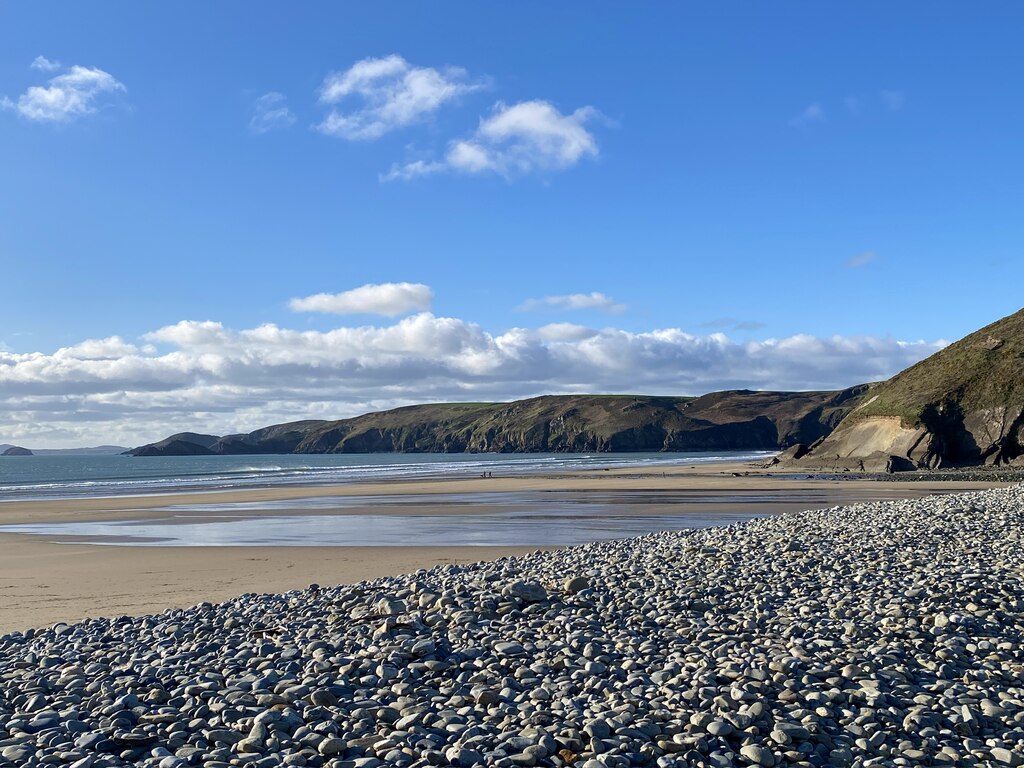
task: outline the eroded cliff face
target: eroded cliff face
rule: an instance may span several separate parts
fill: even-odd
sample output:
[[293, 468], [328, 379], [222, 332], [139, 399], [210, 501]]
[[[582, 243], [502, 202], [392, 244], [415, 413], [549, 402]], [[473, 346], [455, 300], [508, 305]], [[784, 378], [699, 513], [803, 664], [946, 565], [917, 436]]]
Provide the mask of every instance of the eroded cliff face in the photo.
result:
[[1014, 404], [979, 410], [968, 414], [964, 419], [964, 435], [971, 441], [964, 447], [969, 451], [976, 449], [981, 459], [988, 464], [1016, 463], [1020, 465], [1024, 449], [1024, 405]]
[[976, 332], [879, 385], [874, 385], [861, 404], [849, 412], [831, 435], [786, 457], [786, 463], [799, 467], [874, 471], [993, 464], [1024, 465], [1024, 309]]
[[838, 429], [794, 461], [800, 466], [868, 471], [897, 471], [909, 469], [957, 466], [1008, 464], [1024, 466], [1024, 451], [1021, 447], [1024, 427], [1022, 406], [1003, 406], [995, 408], [983, 409], [954, 417], [938, 418], [915, 427], [905, 427], [900, 417], [868, 417]]

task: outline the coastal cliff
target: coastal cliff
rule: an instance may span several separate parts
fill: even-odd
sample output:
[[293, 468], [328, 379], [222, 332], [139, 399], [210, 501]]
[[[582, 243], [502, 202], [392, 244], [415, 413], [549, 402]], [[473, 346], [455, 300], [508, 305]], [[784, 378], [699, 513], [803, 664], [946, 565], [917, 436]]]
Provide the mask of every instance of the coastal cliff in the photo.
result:
[[862, 386], [835, 392], [757, 392], [742, 390], [719, 392], [693, 398], [621, 395], [580, 395], [546, 396], [507, 403], [462, 403], [417, 405], [335, 421], [304, 421], [271, 426], [245, 434], [221, 436], [184, 432], [129, 451], [134, 456], [291, 453], [468, 452], [587, 452], [773, 450], [816, 441], [830, 433], [868, 389]]
[[795, 466], [870, 471], [981, 465], [1024, 465], [1024, 309], [971, 334], [883, 383], [874, 385], [831, 435], [808, 447], [794, 446], [786, 460]]

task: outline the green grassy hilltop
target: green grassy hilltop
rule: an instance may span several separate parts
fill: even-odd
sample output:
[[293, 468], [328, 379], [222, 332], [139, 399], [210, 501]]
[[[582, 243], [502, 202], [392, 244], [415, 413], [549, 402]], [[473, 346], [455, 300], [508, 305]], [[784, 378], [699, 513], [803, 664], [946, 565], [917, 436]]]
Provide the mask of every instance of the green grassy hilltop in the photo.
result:
[[864, 386], [836, 392], [754, 392], [742, 390], [713, 393], [700, 397], [667, 397], [636, 395], [574, 395], [544, 396], [507, 403], [456, 403], [416, 405], [335, 421], [305, 421], [268, 427], [246, 434], [222, 436], [182, 433], [131, 451], [138, 456], [270, 453], [483, 452], [605, 452], [628, 451], [765, 450], [783, 448], [796, 443], [813, 441], [829, 433], [860, 399]]
[[908, 467], [1016, 463], [1024, 452], [1024, 309], [985, 327], [880, 384], [872, 386], [861, 405], [847, 415], [836, 431], [800, 461], [804, 464], [846, 463], [857, 469], [856, 460], [892, 456]]

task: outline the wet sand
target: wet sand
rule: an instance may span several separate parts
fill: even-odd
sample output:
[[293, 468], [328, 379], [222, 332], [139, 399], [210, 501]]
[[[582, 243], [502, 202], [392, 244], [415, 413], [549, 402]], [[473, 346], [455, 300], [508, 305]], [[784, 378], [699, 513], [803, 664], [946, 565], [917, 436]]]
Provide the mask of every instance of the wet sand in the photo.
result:
[[[782, 479], [744, 465], [716, 465], [639, 472], [627, 469], [558, 475], [421, 480], [398, 482], [244, 490], [137, 497], [0, 502], [0, 525], [167, 518], [169, 505], [178, 509], [209, 504], [248, 507], [228, 513], [248, 517], [311, 514], [310, 500], [317, 500], [314, 514], [409, 514], [403, 500], [413, 495], [419, 515], [486, 515], [504, 497], [529, 494], [537, 498], [611, 499], [618, 510], [634, 515], [712, 516], [722, 512], [763, 515], [865, 501], [914, 497], [1005, 485], [991, 482], [957, 482]], [[49, 537], [0, 533], [0, 632], [90, 617], [148, 613], [207, 601], [216, 602], [247, 592], [279, 592], [319, 584], [347, 583], [449, 563], [466, 563], [537, 550], [508, 541], [504, 546], [220, 547], [103, 546], [85, 543], [57, 544]], [[453, 497], [470, 499], [464, 503], [450, 503]], [[266, 502], [276, 502], [271, 509], [259, 507]]]

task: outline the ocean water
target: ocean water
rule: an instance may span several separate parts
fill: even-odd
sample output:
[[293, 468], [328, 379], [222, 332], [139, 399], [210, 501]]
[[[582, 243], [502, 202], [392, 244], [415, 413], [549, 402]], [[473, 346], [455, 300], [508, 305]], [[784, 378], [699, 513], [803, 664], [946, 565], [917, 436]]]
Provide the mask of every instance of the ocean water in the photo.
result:
[[477, 477], [487, 472], [500, 476], [583, 470], [629, 468], [656, 471], [670, 465], [689, 465], [728, 461], [753, 461], [769, 455], [773, 452], [530, 454], [388, 454], [272, 455], [179, 457], [59, 456], [0, 457], [0, 501], [45, 498], [112, 496], [314, 485], [330, 485], [394, 479], [410, 479], [436, 477]]

